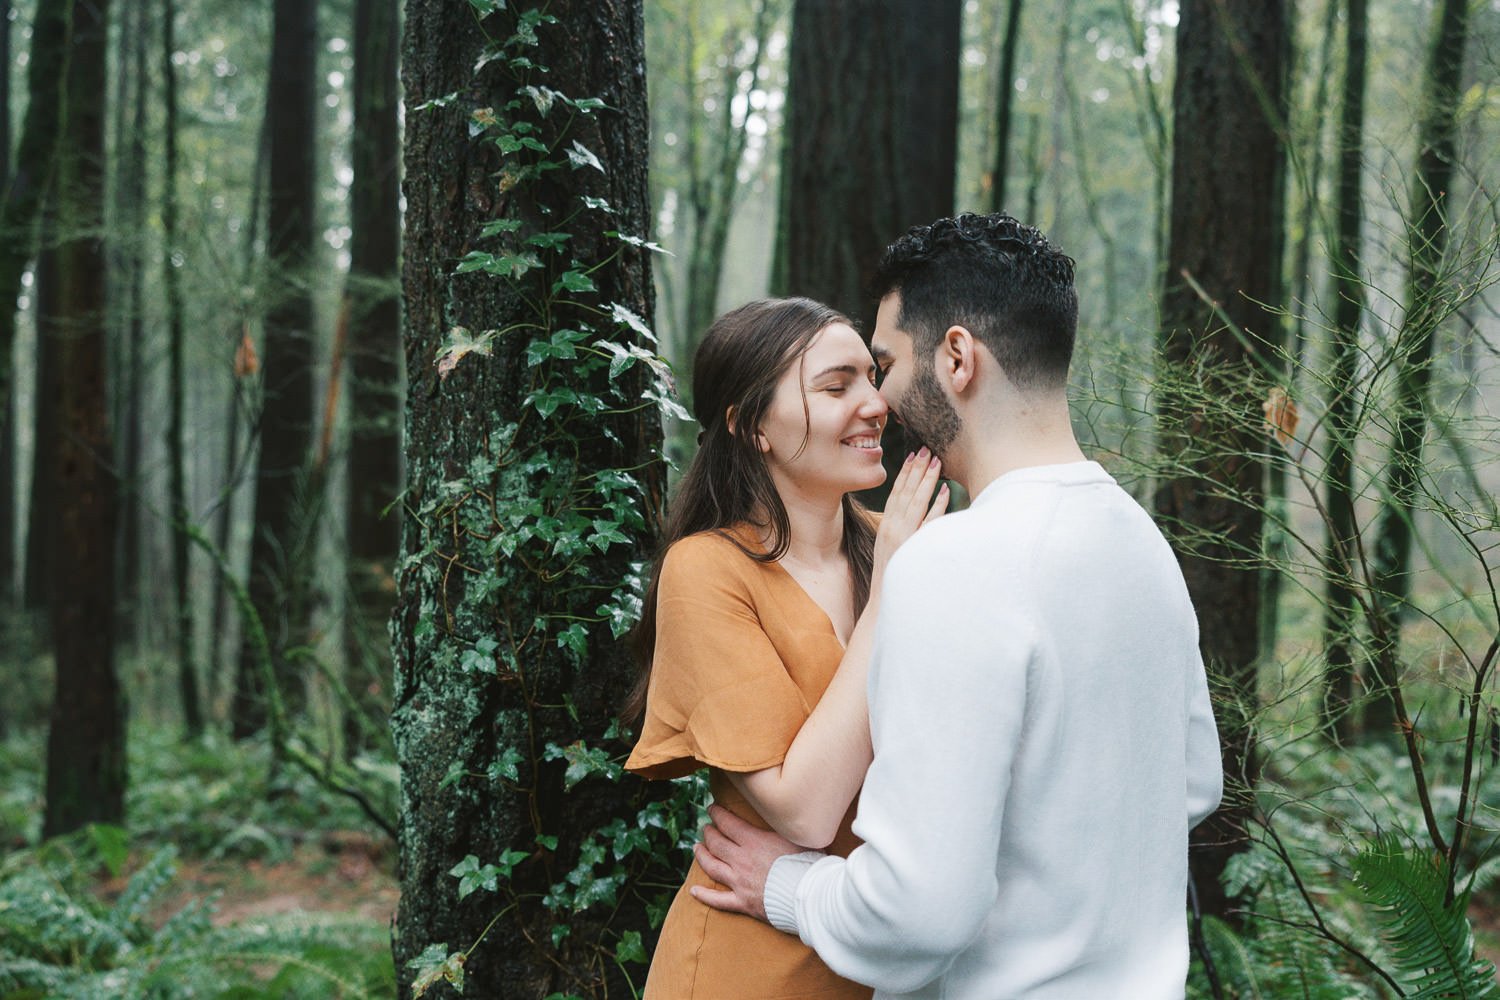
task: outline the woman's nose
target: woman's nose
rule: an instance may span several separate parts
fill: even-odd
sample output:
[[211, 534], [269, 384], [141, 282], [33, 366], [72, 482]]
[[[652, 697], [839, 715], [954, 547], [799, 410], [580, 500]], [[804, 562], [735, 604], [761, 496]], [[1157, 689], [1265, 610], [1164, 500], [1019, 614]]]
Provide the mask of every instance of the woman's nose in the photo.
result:
[[889, 411], [889, 405], [874, 385], [869, 385], [864, 398], [861, 402], [859, 413], [861, 417], [873, 419], [883, 418]]

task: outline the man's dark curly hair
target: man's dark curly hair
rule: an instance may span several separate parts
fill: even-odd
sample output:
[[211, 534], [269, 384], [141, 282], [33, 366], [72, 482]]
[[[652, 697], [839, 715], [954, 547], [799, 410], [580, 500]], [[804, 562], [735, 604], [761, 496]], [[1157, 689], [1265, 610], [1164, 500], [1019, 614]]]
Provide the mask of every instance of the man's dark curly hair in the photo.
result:
[[953, 325], [966, 326], [993, 354], [1011, 381], [1024, 390], [1059, 389], [1066, 381], [1077, 325], [1077, 299], [1074, 283], [1074, 261], [1053, 247], [1039, 230], [999, 213], [990, 215], [965, 214], [912, 228], [887, 248], [871, 282], [871, 292], [879, 299], [892, 292], [900, 292], [899, 328], [911, 336], [919, 363], [927, 363], [943, 334]]

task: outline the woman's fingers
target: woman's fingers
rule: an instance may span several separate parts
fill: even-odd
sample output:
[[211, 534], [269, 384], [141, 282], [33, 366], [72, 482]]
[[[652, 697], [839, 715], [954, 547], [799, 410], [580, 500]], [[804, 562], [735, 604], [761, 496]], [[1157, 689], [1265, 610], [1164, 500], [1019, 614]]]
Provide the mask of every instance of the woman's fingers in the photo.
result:
[[944, 483], [938, 490], [933, 502], [921, 523], [926, 524], [945, 513], [951, 498], [951, 492], [948, 484]]

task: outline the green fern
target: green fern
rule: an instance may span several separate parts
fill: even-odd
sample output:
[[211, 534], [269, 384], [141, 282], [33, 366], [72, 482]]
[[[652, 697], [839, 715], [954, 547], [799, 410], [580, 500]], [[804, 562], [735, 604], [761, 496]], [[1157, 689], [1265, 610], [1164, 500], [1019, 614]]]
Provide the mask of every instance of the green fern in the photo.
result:
[[194, 899], [156, 928], [146, 914], [175, 876], [174, 849], [160, 849], [137, 870], [114, 905], [105, 904], [91, 889], [91, 875], [101, 864], [99, 839], [83, 835], [58, 840], [6, 859], [0, 867], [0, 996], [8, 1000], [173, 1000], [209, 996], [245, 1000], [307, 996], [361, 1000], [391, 996], [396, 987], [385, 927], [355, 916], [291, 914], [215, 929], [210, 920], [210, 905]]
[[[1225, 888], [1231, 894], [1252, 901], [1243, 918], [1242, 932], [1211, 916], [1204, 919], [1202, 932], [1222, 989], [1240, 1000], [1349, 1000], [1376, 996], [1370, 989], [1351, 975], [1340, 950], [1311, 929], [1313, 919], [1280, 857], [1261, 844], [1232, 858], [1225, 872]], [[1207, 980], [1200, 969], [1195, 969], [1191, 990], [1193, 996], [1208, 996]]]
[[1406, 995], [1413, 1000], [1479, 1000], [1498, 996], [1493, 964], [1475, 958], [1472, 930], [1466, 916], [1468, 893], [1462, 894], [1450, 904], [1443, 905], [1447, 886], [1443, 863], [1427, 853], [1406, 849], [1397, 836], [1381, 835], [1354, 859], [1354, 880], [1377, 913], [1398, 975], [1412, 991]]

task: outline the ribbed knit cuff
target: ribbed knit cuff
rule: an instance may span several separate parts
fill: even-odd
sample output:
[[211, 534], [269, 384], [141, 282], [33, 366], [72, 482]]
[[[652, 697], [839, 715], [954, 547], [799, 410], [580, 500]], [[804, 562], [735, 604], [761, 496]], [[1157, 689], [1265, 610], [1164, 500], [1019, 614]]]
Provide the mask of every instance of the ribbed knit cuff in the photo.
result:
[[767, 916], [771, 924], [779, 930], [794, 935], [799, 934], [796, 919], [796, 893], [803, 876], [814, 864], [827, 856], [821, 852], [809, 851], [782, 856], [774, 862], [767, 876], [763, 901]]

